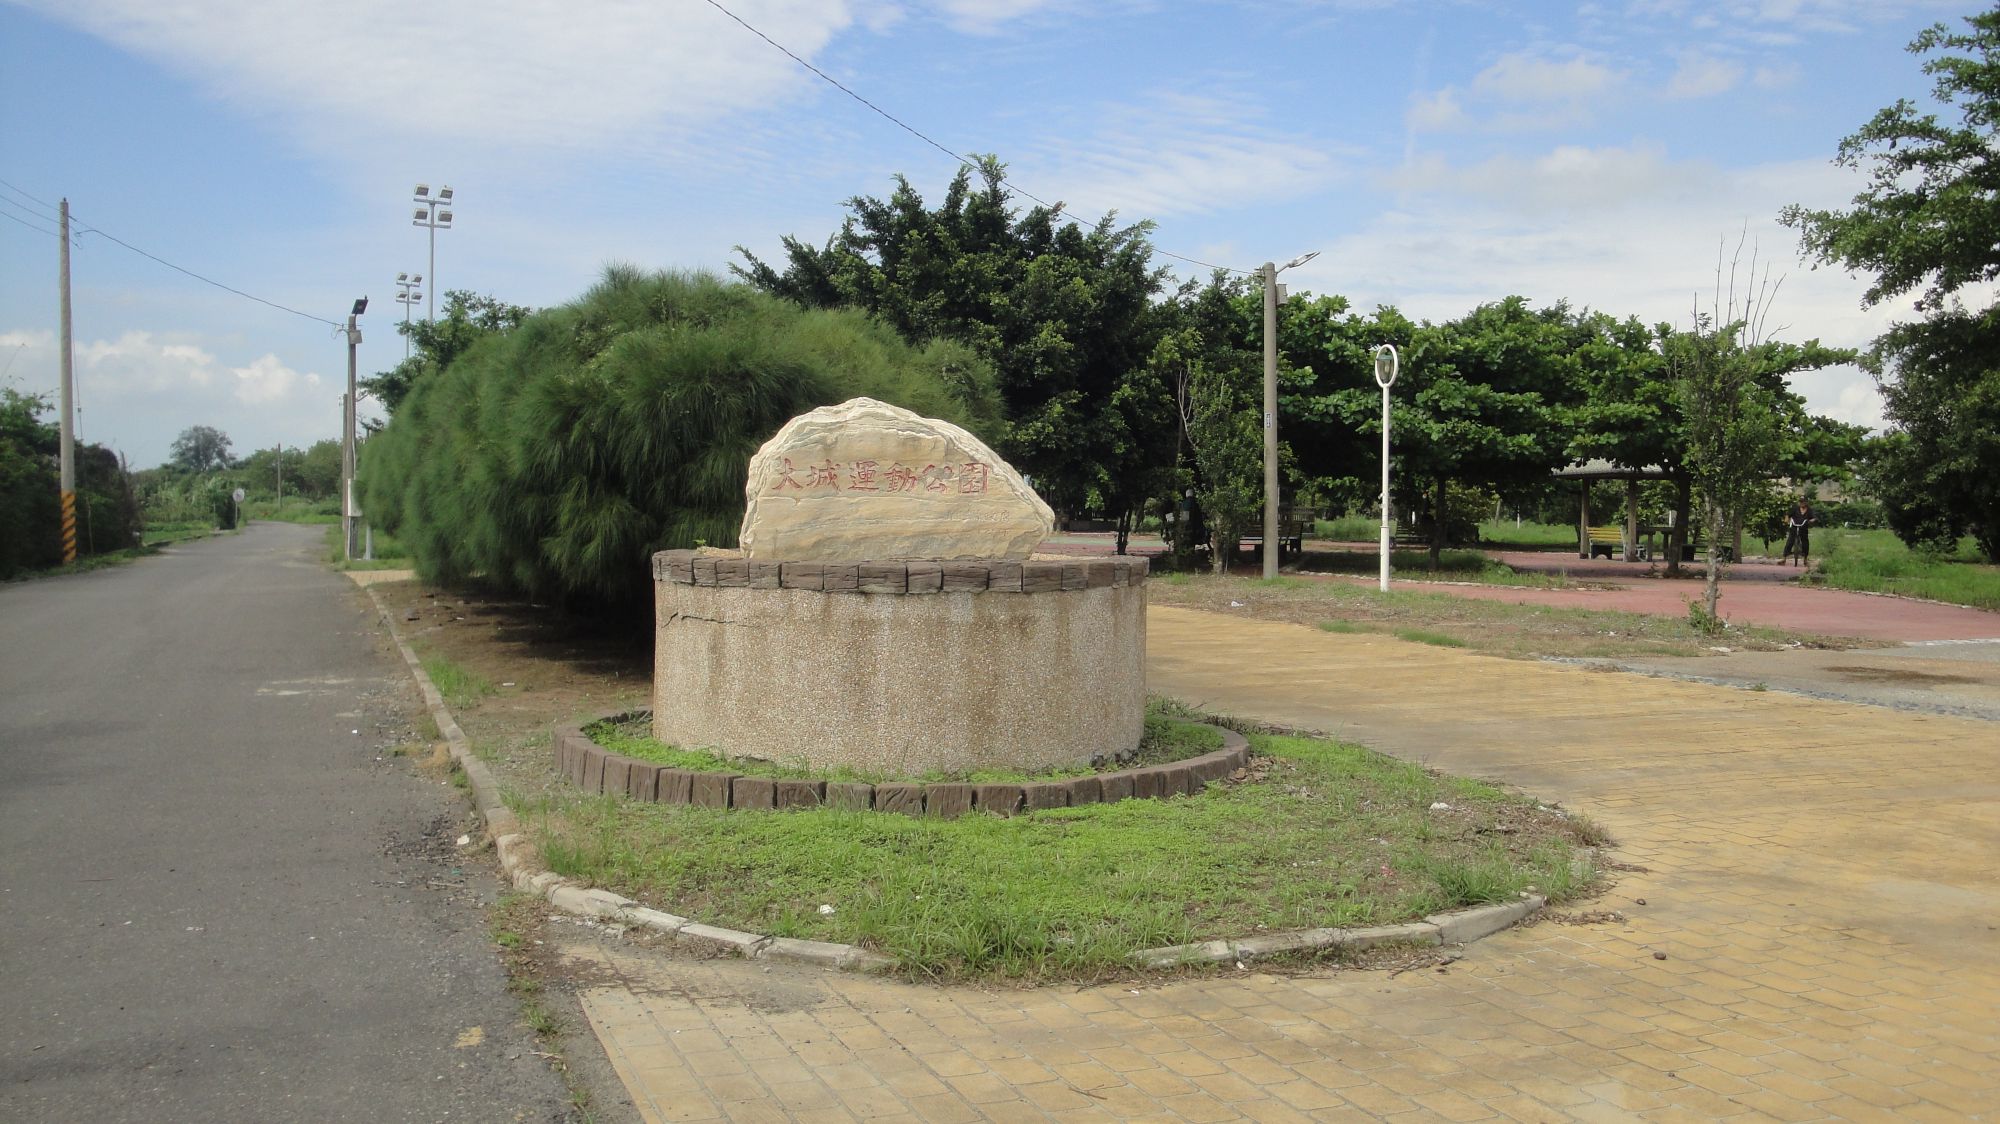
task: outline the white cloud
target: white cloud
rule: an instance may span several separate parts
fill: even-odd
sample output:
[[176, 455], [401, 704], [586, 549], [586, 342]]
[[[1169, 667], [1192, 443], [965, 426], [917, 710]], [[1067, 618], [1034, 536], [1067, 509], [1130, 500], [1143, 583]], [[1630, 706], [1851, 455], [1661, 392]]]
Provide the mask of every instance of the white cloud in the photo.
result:
[[316, 373], [300, 373], [286, 366], [276, 355], [267, 354], [242, 367], [232, 368], [231, 373], [236, 379], [234, 394], [239, 401], [253, 405], [267, 405], [288, 400], [299, 392], [317, 393], [321, 379]]
[[1066, 200], [1080, 217], [1094, 218], [1114, 208], [1128, 220], [1223, 211], [1255, 202], [1303, 196], [1342, 177], [1350, 150], [1318, 140], [1257, 128], [1258, 106], [1235, 98], [1166, 94], [1140, 106], [1111, 107], [1100, 112], [1103, 128], [1079, 143], [1056, 142], [1021, 173], [1020, 179], [1046, 198]]
[[989, 34], [995, 32], [1004, 24], [1060, 6], [1062, 0], [937, 0], [937, 7], [953, 27], [973, 34]]
[[[172, 435], [193, 424], [213, 425], [232, 437], [237, 454], [281, 441], [288, 445], [309, 443], [337, 427], [339, 390], [317, 372], [295, 370], [269, 352], [236, 365], [217, 356], [224, 344], [183, 334], [132, 330], [113, 337], [76, 340], [73, 351], [79, 437], [85, 441], [107, 444], [130, 455], [135, 468], [164, 462]], [[18, 329], [0, 332], [0, 352], [16, 352], [7, 382], [55, 401], [59, 367], [59, 346], [52, 332]]]
[[1739, 62], [1698, 52], [1689, 52], [1681, 55], [1675, 72], [1670, 79], [1665, 92], [1669, 98], [1686, 99], [1711, 97], [1730, 91], [1741, 79], [1745, 67]]
[[1503, 205], [1531, 217], [1546, 216], [1554, 206], [1583, 210], [1626, 206], [1636, 199], [1657, 195], [1670, 195], [1682, 187], [1701, 165], [1670, 165], [1659, 145], [1594, 148], [1564, 144], [1535, 156], [1502, 155], [1475, 164], [1456, 166], [1439, 154], [1425, 154], [1392, 174], [1389, 185], [1401, 192], [1447, 193], [1478, 196], [1490, 205]]
[[1504, 56], [1473, 78], [1472, 91], [1478, 95], [1516, 103], [1572, 103], [1606, 94], [1621, 83], [1623, 75], [1604, 64], [1579, 55], [1558, 60], [1518, 51]]
[[[432, 0], [423, 4], [358, 0], [318, 12], [255, 0], [211, 0], [195, 5], [163, 5], [147, 0], [33, 0], [51, 19], [69, 23], [192, 77], [212, 92], [253, 112], [300, 115], [319, 125], [366, 129], [377, 138], [471, 138], [520, 147], [600, 144], [772, 104], [814, 80], [793, 62], [701, 0], [654, 0], [645, 3], [564, 5], [531, 0]], [[736, 0], [731, 8], [808, 60], [856, 20], [856, 8], [873, 8], [872, 0]]]
[[1450, 86], [1428, 94], [1419, 93], [1413, 96], [1406, 114], [1406, 124], [1412, 130], [1422, 132], [1444, 131], [1460, 127], [1466, 122], [1467, 117], [1461, 105], [1457, 91]]
[[1783, 63], [1759, 65], [1753, 73], [1751, 82], [1759, 88], [1769, 90], [1786, 88], [1795, 85], [1802, 77], [1802, 69], [1797, 63]]

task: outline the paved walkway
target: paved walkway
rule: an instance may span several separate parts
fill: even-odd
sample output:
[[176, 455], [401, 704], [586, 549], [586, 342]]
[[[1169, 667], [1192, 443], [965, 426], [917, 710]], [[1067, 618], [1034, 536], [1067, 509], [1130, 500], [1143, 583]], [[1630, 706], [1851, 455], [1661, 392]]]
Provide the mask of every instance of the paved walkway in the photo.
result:
[[1472, 945], [1448, 971], [1228, 975], [1156, 986], [998, 992], [935, 988], [741, 962], [652, 958], [615, 943], [577, 945], [599, 972], [583, 1002], [646, 1120], [1703, 1120], [2000, 1119], [2000, 734], [1991, 723], [1482, 656], [1385, 639], [1156, 607], [1150, 615], [1152, 688], [1226, 711], [1331, 730], [1439, 768], [1504, 779], [1598, 819], [1618, 837], [1617, 858], [1634, 866], [1591, 909], [1619, 911], [1622, 920], [1531, 924]]

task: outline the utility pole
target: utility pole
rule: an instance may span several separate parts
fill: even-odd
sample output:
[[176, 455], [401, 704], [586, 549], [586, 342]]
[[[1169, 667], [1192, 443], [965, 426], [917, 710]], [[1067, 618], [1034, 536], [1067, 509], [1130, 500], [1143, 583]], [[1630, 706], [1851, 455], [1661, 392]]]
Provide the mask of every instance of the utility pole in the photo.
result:
[[1277, 311], [1278, 301], [1277, 266], [1268, 260], [1262, 267], [1264, 297], [1263, 320], [1263, 435], [1265, 504], [1262, 555], [1262, 576], [1268, 580], [1278, 576], [1279, 533], [1279, 504], [1277, 422]]
[[282, 442], [277, 442], [275, 456], [276, 463], [275, 478], [275, 490], [278, 508], [282, 508]]
[[60, 382], [61, 414], [59, 431], [61, 531], [64, 564], [74, 563], [77, 557], [76, 492], [73, 409], [74, 395], [73, 344], [70, 273], [70, 223], [68, 202], [65, 196], [60, 201], [59, 261], [60, 315]]
[[1280, 548], [1279, 529], [1279, 488], [1277, 422], [1278, 405], [1277, 388], [1277, 309], [1283, 294], [1276, 278], [1279, 272], [1304, 264], [1319, 255], [1317, 251], [1311, 251], [1294, 258], [1283, 266], [1267, 261], [1261, 269], [1264, 292], [1264, 369], [1263, 373], [1264, 413], [1263, 419], [1265, 508], [1262, 576], [1268, 580], [1277, 578]]
[[356, 351], [362, 337], [357, 324], [358, 316], [366, 311], [367, 297], [355, 301], [345, 329], [347, 341], [347, 387], [343, 402], [343, 492], [342, 513], [344, 557], [353, 561], [358, 551], [356, 520], [359, 514], [355, 498], [354, 482], [356, 467], [355, 433], [357, 409]]

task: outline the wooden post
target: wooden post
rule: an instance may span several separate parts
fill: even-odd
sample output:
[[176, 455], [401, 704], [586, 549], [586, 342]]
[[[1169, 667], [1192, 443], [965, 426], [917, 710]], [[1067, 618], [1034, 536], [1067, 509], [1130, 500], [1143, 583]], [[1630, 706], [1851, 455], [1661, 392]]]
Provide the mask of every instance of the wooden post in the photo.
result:
[[1636, 559], [1638, 528], [1638, 480], [1634, 478], [1627, 481], [1626, 514], [1624, 534], [1624, 557], [1626, 561], [1632, 561]]
[[1586, 478], [1579, 481], [1581, 486], [1578, 529], [1579, 539], [1579, 557], [1586, 560], [1591, 557], [1589, 534], [1590, 519], [1589, 504], [1589, 493], [1590, 481]]

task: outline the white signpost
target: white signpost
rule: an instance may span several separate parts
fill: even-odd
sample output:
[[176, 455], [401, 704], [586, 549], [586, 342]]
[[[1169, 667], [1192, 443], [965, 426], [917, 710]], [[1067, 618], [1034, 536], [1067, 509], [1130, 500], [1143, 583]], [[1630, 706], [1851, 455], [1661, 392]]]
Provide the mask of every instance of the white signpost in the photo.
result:
[[1391, 426], [1390, 389], [1399, 374], [1399, 356], [1393, 344], [1382, 344], [1374, 352], [1374, 377], [1382, 392], [1382, 464], [1380, 550], [1380, 590], [1387, 593], [1390, 585], [1392, 530], [1392, 516], [1390, 502], [1390, 430]]

